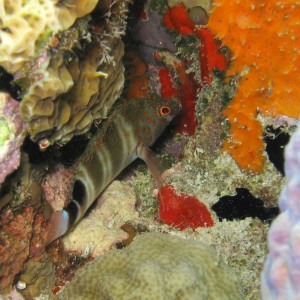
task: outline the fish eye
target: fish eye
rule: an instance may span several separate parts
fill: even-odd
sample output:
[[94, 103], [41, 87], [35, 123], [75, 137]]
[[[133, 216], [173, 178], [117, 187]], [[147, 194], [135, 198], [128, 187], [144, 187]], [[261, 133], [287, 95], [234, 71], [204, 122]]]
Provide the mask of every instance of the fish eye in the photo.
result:
[[206, 25], [208, 22], [208, 16], [205, 10], [200, 6], [195, 6], [189, 10], [189, 17], [192, 22], [196, 25]]
[[159, 111], [160, 115], [164, 117], [169, 115], [171, 114], [171, 110], [170, 107], [166, 106], [161, 106], [159, 109]]

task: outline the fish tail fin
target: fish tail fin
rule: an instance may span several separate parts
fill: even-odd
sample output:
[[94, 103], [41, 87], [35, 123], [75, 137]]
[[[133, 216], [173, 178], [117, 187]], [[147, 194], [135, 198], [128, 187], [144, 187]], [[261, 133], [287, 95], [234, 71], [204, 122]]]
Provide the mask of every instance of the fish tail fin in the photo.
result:
[[69, 218], [69, 214], [68, 212], [64, 210], [59, 210], [61, 211], [54, 211], [51, 217], [50, 222], [47, 240], [47, 245], [66, 233], [69, 228], [69, 223], [70, 225]]

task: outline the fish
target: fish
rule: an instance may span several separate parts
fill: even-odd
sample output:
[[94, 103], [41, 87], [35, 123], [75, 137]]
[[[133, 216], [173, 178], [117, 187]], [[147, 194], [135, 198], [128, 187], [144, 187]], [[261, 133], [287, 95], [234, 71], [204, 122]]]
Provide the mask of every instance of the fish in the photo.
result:
[[82, 218], [88, 209], [110, 183], [129, 165], [139, 157], [146, 162], [158, 185], [162, 184], [160, 176], [162, 172], [159, 161], [156, 156], [149, 147], [154, 143], [173, 119], [181, 111], [181, 103], [175, 98], [165, 99], [156, 94], [151, 93], [143, 98], [125, 100], [113, 110], [107, 119], [102, 122], [101, 126], [97, 132], [90, 140], [85, 150], [78, 160], [71, 167], [73, 176], [72, 185], [70, 191], [70, 199], [68, 205], [62, 210], [54, 211], [50, 219], [46, 246], [55, 240], [62, 236], [76, 225]]

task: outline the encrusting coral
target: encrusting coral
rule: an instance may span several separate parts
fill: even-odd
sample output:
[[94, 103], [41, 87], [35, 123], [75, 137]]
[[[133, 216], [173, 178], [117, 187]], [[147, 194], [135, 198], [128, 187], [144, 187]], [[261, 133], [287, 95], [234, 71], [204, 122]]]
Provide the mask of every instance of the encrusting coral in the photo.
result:
[[214, 0], [211, 15], [207, 27], [211, 29], [216, 36], [221, 39], [223, 44], [229, 47], [232, 52], [232, 62], [226, 76], [238, 75], [239, 79], [237, 92], [232, 102], [224, 112], [230, 122], [231, 128], [231, 135], [224, 144], [224, 150], [231, 154], [241, 167], [246, 170], [256, 172], [262, 172], [266, 158], [264, 154], [264, 144], [262, 138], [263, 130], [262, 125], [258, 120], [258, 116], [273, 117], [284, 115], [289, 117], [298, 118], [300, 112], [299, 98], [300, 88], [298, 76], [300, 59], [299, 52], [299, 33], [300, 25], [298, 21], [300, 10], [300, 5], [293, 0], [282, 1], [272, 0], [267, 2], [256, 0], [243, 1], [242, 6], [240, 0], [227, 1], [223, 0]]
[[300, 294], [299, 287], [300, 283], [299, 274], [300, 250], [299, 245], [299, 210], [300, 176], [299, 178], [300, 170], [299, 150], [300, 140], [300, 130], [299, 125], [297, 131], [293, 134], [289, 143], [286, 148], [285, 155], [285, 166], [286, 182], [279, 199], [279, 205], [281, 212], [272, 224], [268, 235], [269, 255], [262, 274], [262, 299], [299, 299]]
[[113, 250], [104, 255], [97, 258], [78, 272], [76, 276], [65, 288], [59, 296], [60, 299], [135, 299], [177, 299], [208, 299], [212, 300], [223, 299], [244, 299], [239, 282], [228, 266], [223, 261], [221, 257], [215, 253], [214, 249], [201, 242], [193, 241], [158, 233], [146, 233], [139, 236], [127, 247], [121, 250]]

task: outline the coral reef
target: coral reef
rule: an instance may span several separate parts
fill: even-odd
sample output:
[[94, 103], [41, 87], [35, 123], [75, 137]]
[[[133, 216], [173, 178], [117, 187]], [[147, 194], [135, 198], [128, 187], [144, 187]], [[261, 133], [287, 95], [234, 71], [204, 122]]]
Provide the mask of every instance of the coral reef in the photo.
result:
[[[115, 100], [119, 97], [123, 87], [124, 81], [123, 67], [121, 59], [124, 53], [124, 46], [119, 36], [112, 37], [98, 38], [101, 40], [91, 44], [86, 52], [84, 59], [79, 59], [75, 56], [67, 63], [62, 53], [58, 53], [50, 58], [46, 51], [41, 55], [36, 63], [29, 72], [29, 78], [33, 78], [36, 80], [30, 86], [21, 103], [21, 114], [23, 119], [28, 125], [30, 135], [33, 140], [39, 141], [42, 149], [46, 139], [48, 146], [56, 142], [64, 144], [70, 140], [75, 135], [83, 134], [88, 131], [95, 120], [99, 122], [106, 117]], [[18, 80], [22, 80], [22, 76], [20, 73]], [[109, 49], [109, 54], [106, 53], [107, 49]]]
[[226, 76], [238, 75], [239, 79], [237, 92], [232, 102], [224, 112], [230, 122], [231, 128], [231, 134], [224, 144], [224, 150], [231, 154], [238, 163], [240, 167], [248, 171], [259, 172], [263, 170], [266, 159], [264, 152], [265, 146], [262, 139], [263, 131], [262, 125], [258, 118], [259, 116], [276, 117], [282, 115], [295, 118], [299, 117], [299, 83], [297, 74], [299, 63], [299, 32], [300, 26], [297, 20], [300, 12], [300, 6], [293, 1], [280, 2], [273, 0], [267, 3], [256, 0], [247, 1], [242, 7], [239, 1], [214, 0], [208, 26], [217, 37], [221, 39], [223, 44], [229, 47], [232, 53], [232, 61]]
[[128, 183], [117, 181], [113, 181], [99, 199], [97, 206], [92, 212], [77, 225], [74, 230], [66, 235], [63, 239], [63, 244], [66, 251], [75, 253], [84, 257], [89, 255], [93, 257], [101, 255], [107, 251], [128, 238], [128, 234], [120, 228], [127, 222], [137, 219], [138, 215], [135, 209], [136, 196]]
[[240, 278], [245, 298], [255, 300], [260, 299], [260, 275], [262, 271], [267, 254], [267, 243], [266, 238], [269, 227], [268, 225], [263, 223], [257, 219], [247, 218], [243, 220], [225, 221], [216, 223], [213, 227], [207, 228], [198, 228], [194, 237], [193, 235], [189, 238], [195, 238], [208, 244], [214, 247], [218, 253], [222, 256], [225, 261], [236, 273]]
[[174, 299], [178, 297], [185, 299], [244, 299], [237, 279], [221, 258], [213, 249], [205, 244], [192, 240], [188, 240], [157, 233], [149, 233], [138, 236], [127, 248], [120, 250], [114, 250], [97, 258], [77, 273], [75, 277], [59, 296], [60, 299], [69, 299], [74, 298], [78, 299], [113, 298], [123, 299], [134, 298], [144, 298], [146, 294], [149, 299]]
[[224, 136], [228, 129], [228, 124], [224, 119], [223, 110], [233, 92], [232, 87], [230, 83], [225, 83], [221, 78], [215, 78], [210, 85], [203, 88], [197, 97], [196, 110], [196, 114], [199, 124], [195, 135], [189, 139], [184, 151], [184, 156], [174, 172], [166, 179], [171, 184], [180, 192], [195, 196], [208, 206], [214, 205], [219, 197], [235, 194], [235, 190], [240, 187], [247, 188], [255, 197], [263, 200], [266, 206], [273, 206], [277, 204], [277, 200], [284, 182], [282, 176], [269, 161], [267, 161], [260, 175], [244, 172], [229, 154], [220, 150]]
[[21, 158], [20, 148], [22, 144], [26, 134], [26, 127], [24, 123], [23, 123], [19, 114], [19, 103], [8, 94], [6, 93], [0, 93], [0, 185], [10, 173], [17, 169], [20, 163], [20, 156]]
[[260, 277], [267, 254], [267, 244], [266, 237], [269, 226], [256, 219], [248, 218], [241, 220], [216, 222], [214, 226], [205, 228], [198, 228], [195, 230], [174, 231], [174, 228], [166, 225], [162, 225], [156, 222], [149, 222], [149, 219], [144, 218], [140, 218], [133, 224], [137, 227], [145, 231], [167, 233], [171, 235], [202, 242], [211, 245], [224, 260], [234, 271], [240, 278], [245, 299], [250, 300], [255, 300], [260, 299]]
[[[284, 184], [282, 150], [295, 126], [299, 112], [297, 76], [298, 56], [299, 3], [250, 0], [242, 4], [237, 0], [137, 0], [77, 1], [24, 0], [0, 0], [0, 294], [15, 299], [143, 298], [145, 294], [153, 298], [241, 299], [256, 300], [260, 298], [260, 277], [267, 254], [267, 223], [279, 212], [276, 201]], [[182, 113], [153, 148], [162, 164], [151, 158], [157, 164], [157, 174], [164, 170], [167, 177], [156, 176], [156, 182], [145, 165], [138, 162], [113, 182], [73, 230], [47, 247], [53, 211], [71, 211], [70, 203], [84, 202], [80, 183], [90, 183], [97, 196], [91, 196], [90, 204], [99, 194], [95, 183], [110, 178], [111, 166], [125, 159], [127, 151], [113, 157], [111, 149], [124, 150], [134, 130], [147, 139], [146, 126], [150, 121], [146, 111], [134, 107], [122, 115], [127, 120], [133, 118], [130, 126], [118, 126], [118, 135], [112, 133], [112, 121], [125, 98], [128, 104], [153, 95], [160, 98], [181, 100]], [[287, 151], [287, 184], [279, 200], [283, 213], [273, 225], [269, 237], [270, 254], [262, 276], [263, 297], [298, 296], [297, 203], [298, 163], [295, 157], [300, 133], [294, 137]], [[95, 167], [99, 148], [103, 149], [103, 172]], [[109, 150], [99, 147], [102, 137], [109, 136]], [[86, 173], [77, 182], [76, 172], [82, 162]], [[141, 124], [139, 116], [146, 116], [149, 121]], [[240, 284], [231, 273], [231, 267], [240, 279]], [[278, 136], [284, 133], [284, 142], [279, 144]], [[86, 207], [78, 211], [79, 221]], [[96, 136], [91, 143], [87, 143], [93, 135]], [[296, 260], [284, 257], [287, 253]]]
[[6, 294], [10, 289], [15, 276], [22, 270], [23, 265], [29, 254], [30, 239], [32, 234], [32, 230], [34, 218], [34, 209], [29, 207], [25, 209], [22, 213], [14, 214], [11, 210], [7, 210], [1, 213], [0, 234], [0, 263], [1, 267], [0, 272], [0, 294]]
[[0, 7], [1, 29], [0, 38], [1, 42], [0, 47], [0, 64], [6, 68], [10, 72], [14, 73], [22, 67], [24, 63], [29, 61], [36, 57], [51, 35], [63, 30], [67, 29], [74, 23], [76, 19], [84, 16], [92, 11], [95, 7], [98, 1], [94, 0], [83, 3], [77, 0], [67, 1], [68, 2], [45, 0], [47, 1], [35, 0], [18, 1], [12, 0], [1, 0]]
[[299, 246], [299, 186], [299, 178], [300, 162], [299, 158], [300, 130], [298, 126], [297, 131], [293, 134], [289, 143], [286, 148], [285, 155], [285, 166], [286, 182], [279, 199], [279, 205], [281, 212], [272, 224], [268, 235], [269, 255], [262, 274], [262, 299], [295, 299], [299, 298], [299, 257], [300, 253]]
[[[180, 79], [180, 86], [177, 92], [182, 103], [183, 109], [182, 119], [179, 122], [177, 132], [184, 132], [190, 135], [194, 135], [197, 125], [197, 121], [195, 118], [195, 102], [197, 95], [206, 84], [211, 84], [216, 70], [223, 71], [227, 68], [227, 59], [220, 51], [219, 46], [213, 34], [207, 29], [197, 26], [190, 17], [187, 10], [193, 6], [197, 7], [197, 1], [187, 2], [187, 7], [183, 4], [173, 3], [165, 12], [163, 16], [163, 21], [167, 28], [175, 32], [176, 36], [175, 40], [175, 44], [177, 48], [176, 57], [180, 58], [180, 63], [171, 57], [171, 65], [176, 69], [180, 76], [173, 75], [173, 77]], [[164, 54], [158, 54], [163, 57], [162, 61], [167, 60]], [[205, 2], [209, 3], [209, 1], [199, 1], [198, 5]], [[161, 85], [167, 85], [166, 82], [161, 81]]]
[[[120, 96], [124, 83], [124, 71], [121, 59], [124, 53], [124, 47], [121, 37], [125, 34], [128, 1], [110, 1], [97, 5], [98, 1], [94, 0], [84, 4], [79, 1], [33, 1], [4, 1], [0, 3], [1, 10], [0, 57], [0, 65], [13, 74], [15, 82], [20, 88], [20, 96], [22, 100], [20, 110], [22, 119], [28, 126], [28, 131], [32, 140], [39, 142], [40, 148], [44, 150], [54, 143], [62, 145], [71, 140], [74, 135], [79, 135], [87, 132], [95, 120], [99, 123], [105, 118], [116, 99]], [[97, 17], [91, 17], [92, 10]]]

